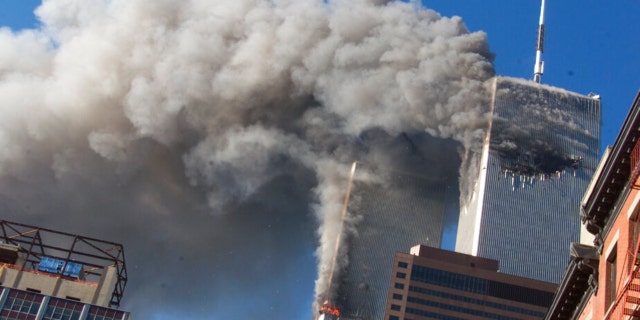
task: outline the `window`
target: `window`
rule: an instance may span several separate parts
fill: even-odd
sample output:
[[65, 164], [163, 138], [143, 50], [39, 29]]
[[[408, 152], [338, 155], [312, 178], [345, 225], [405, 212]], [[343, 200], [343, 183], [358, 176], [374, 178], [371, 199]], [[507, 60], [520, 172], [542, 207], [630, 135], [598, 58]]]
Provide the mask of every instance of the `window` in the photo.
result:
[[397, 271], [396, 277], [398, 278], [405, 279], [406, 277], [406, 273], [398, 272]]
[[617, 244], [615, 244], [612, 249], [607, 258], [606, 267], [606, 274], [605, 293], [606, 291], [605, 299], [605, 303], [608, 309], [616, 300], [616, 286], [617, 252]]
[[[629, 242], [630, 250], [634, 250], [636, 245], [638, 244], [638, 238], [640, 230], [640, 228], [638, 228], [638, 222], [634, 219], [629, 221], [629, 231], [628, 229], [629, 237]], [[630, 272], [633, 265], [630, 260], [627, 264], [628, 267], [626, 271]], [[632, 259], [631, 256], [630, 259]]]
[[398, 311], [402, 310], [401, 309], [401, 306], [399, 305], [392, 304], [391, 306], [391, 310]]
[[408, 266], [408, 263], [406, 262], [398, 262], [398, 267], [401, 268], [405, 268], [405, 270]]
[[116, 320], [123, 319], [125, 313], [122, 311], [95, 306], [92, 306], [86, 319], [87, 320]]
[[392, 320], [399, 320], [399, 317], [395, 316], [389, 316], [389, 318], [387, 319]]
[[17, 319], [34, 320], [43, 299], [42, 295], [37, 294], [25, 291], [11, 290], [0, 314], [0, 319]]
[[393, 294], [392, 298], [395, 300], [402, 300], [403, 298], [404, 297], [400, 294]]
[[52, 297], [49, 302], [42, 320], [79, 320], [83, 308], [83, 304], [79, 302], [64, 299], [56, 298]]
[[400, 283], [395, 283], [394, 286], [394, 288], [398, 289], [402, 289], [400, 290], [404, 289], [404, 284]]

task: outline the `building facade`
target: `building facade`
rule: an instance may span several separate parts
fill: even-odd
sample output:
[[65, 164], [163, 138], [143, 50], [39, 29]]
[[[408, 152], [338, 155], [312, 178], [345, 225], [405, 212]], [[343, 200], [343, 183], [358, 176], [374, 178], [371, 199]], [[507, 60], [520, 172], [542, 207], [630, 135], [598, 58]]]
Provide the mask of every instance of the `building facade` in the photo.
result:
[[608, 148], [594, 177], [582, 201], [582, 220], [587, 230], [594, 235], [592, 260], [596, 266], [588, 269], [582, 261], [576, 263], [573, 257], [546, 318], [547, 319], [616, 319], [638, 319], [640, 315], [640, 262], [639, 258], [640, 240], [640, 158], [640, 93], [632, 104], [631, 109], [613, 146]]
[[348, 214], [348, 231], [344, 240], [347, 247], [349, 264], [333, 278], [334, 294], [328, 299], [340, 309], [341, 314], [340, 319], [377, 320], [382, 319], [385, 309], [394, 254], [416, 243], [424, 243], [434, 246], [440, 246], [447, 211], [452, 210], [457, 213], [458, 194], [456, 184], [451, 185], [446, 179], [429, 177], [409, 172], [387, 171], [360, 163], [355, 163], [355, 173], [350, 182], [351, 193], [345, 203]]
[[413, 320], [430, 319], [462, 320], [497, 319], [511, 320], [520, 319], [542, 319], [552, 300], [556, 285], [551, 283], [504, 274], [498, 272], [499, 261], [429, 247], [420, 245], [411, 248], [410, 254], [397, 253], [394, 260], [393, 271], [384, 320], [390, 320], [415, 319]]
[[131, 320], [129, 312], [114, 309], [120, 305], [127, 279], [123, 248], [120, 244], [2, 220], [0, 226], [0, 319], [67, 320]]
[[600, 136], [600, 100], [594, 97], [585, 96], [529, 81], [496, 76], [492, 83], [491, 124], [486, 137], [478, 170], [479, 174], [474, 188], [460, 213], [455, 251], [488, 258], [500, 261], [500, 272], [555, 283], [560, 281], [569, 256], [569, 243], [578, 241], [580, 232], [580, 201], [595, 170], [597, 164]]
[[66, 299], [48, 296], [35, 292], [3, 287], [0, 287], [2, 293], [0, 293], [0, 319], [49, 320], [131, 320], [130, 314], [124, 311], [81, 302], [67, 298]]

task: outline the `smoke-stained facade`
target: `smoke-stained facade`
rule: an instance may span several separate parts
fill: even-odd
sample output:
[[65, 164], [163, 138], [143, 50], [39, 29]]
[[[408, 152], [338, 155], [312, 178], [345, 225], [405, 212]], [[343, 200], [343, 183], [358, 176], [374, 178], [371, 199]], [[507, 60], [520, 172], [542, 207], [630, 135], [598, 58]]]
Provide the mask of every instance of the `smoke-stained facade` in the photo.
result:
[[[332, 285], [336, 286], [332, 300], [341, 310], [343, 319], [382, 319], [385, 311], [389, 283], [395, 254], [412, 243], [419, 243], [437, 247], [441, 245], [443, 231], [446, 221], [446, 215], [452, 211], [458, 212], [458, 191], [455, 172], [449, 177], [424, 176], [424, 170], [405, 172], [380, 170], [366, 164], [357, 163], [351, 182], [351, 190], [346, 206], [347, 211], [345, 239], [348, 261], [347, 266], [336, 273]], [[443, 153], [454, 150], [444, 148]]]
[[493, 116], [490, 130], [486, 140], [480, 165], [480, 173], [468, 206], [462, 210], [459, 222], [456, 251], [500, 260], [501, 272], [556, 283], [560, 280], [569, 255], [569, 244], [579, 240], [580, 228], [580, 200], [597, 165], [601, 124], [599, 99], [568, 92], [564, 90], [516, 79], [499, 77], [494, 80], [492, 102]]

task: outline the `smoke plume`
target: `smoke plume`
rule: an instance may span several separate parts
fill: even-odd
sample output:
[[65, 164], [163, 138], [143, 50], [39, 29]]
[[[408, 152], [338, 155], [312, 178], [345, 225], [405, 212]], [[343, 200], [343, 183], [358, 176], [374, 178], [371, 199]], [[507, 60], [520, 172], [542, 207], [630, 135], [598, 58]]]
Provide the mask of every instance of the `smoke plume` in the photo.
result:
[[[394, 159], [375, 148], [377, 141], [388, 141], [403, 134], [424, 134], [460, 142], [462, 163], [473, 157], [486, 127], [488, 98], [483, 82], [493, 76], [492, 57], [483, 32], [469, 33], [459, 17], [445, 18], [415, 2], [290, 0], [158, 0], [45, 0], [36, 12], [41, 27], [17, 32], [0, 28], [0, 204], [7, 219], [124, 243], [129, 273], [123, 308], [132, 311], [137, 319], [151, 319], [180, 314], [180, 318], [236, 319], [308, 317], [308, 303], [325, 295], [351, 162], [358, 160], [394, 167]], [[310, 292], [316, 274], [315, 297]]]

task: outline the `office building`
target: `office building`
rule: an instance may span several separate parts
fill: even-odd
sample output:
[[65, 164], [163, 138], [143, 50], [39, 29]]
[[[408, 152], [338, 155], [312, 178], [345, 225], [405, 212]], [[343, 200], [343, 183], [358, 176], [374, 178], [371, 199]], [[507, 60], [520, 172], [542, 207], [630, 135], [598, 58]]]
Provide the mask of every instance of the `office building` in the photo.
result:
[[350, 182], [351, 192], [346, 203], [346, 209], [349, 213], [348, 231], [344, 240], [347, 248], [349, 264], [333, 280], [332, 286], [336, 288], [335, 294], [327, 299], [340, 308], [341, 314], [340, 319], [377, 320], [383, 317], [385, 308], [394, 254], [416, 243], [424, 243], [434, 246], [440, 246], [447, 212], [452, 210], [457, 216], [458, 208], [458, 199], [457, 184], [450, 185], [447, 180], [435, 179], [408, 172], [390, 172], [371, 167], [361, 163], [355, 163], [354, 174]]
[[410, 253], [396, 253], [393, 265], [393, 270], [384, 320], [411, 319], [415, 320], [430, 319], [464, 320], [473, 319], [501, 319], [510, 320], [521, 319], [525, 320], [542, 319], [552, 300], [556, 285], [551, 283], [505, 274], [498, 272], [499, 261], [443, 250], [422, 245], [411, 247]]
[[114, 309], [120, 305], [127, 279], [123, 247], [119, 244], [77, 235], [6, 221], [0, 221], [0, 299], [0, 319], [51, 320], [67, 319], [72, 320], [131, 320], [129, 312]]
[[594, 177], [582, 201], [582, 220], [586, 228], [595, 238], [591, 252], [571, 259], [546, 319], [562, 320], [567, 319], [602, 319], [611, 320], [640, 318], [640, 166], [640, 92], [632, 104], [631, 109], [613, 146], [608, 148]]
[[460, 213], [455, 251], [488, 258], [500, 261], [500, 272], [555, 283], [560, 281], [569, 257], [570, 242], [578, 242], [580, 231], [580, 201], [595, 170], [597, 164], [600, 136], [600, 100], [595, 96], [585, 96], [530, 81], [496, 76], [492, 81], [491, 121], [478, 167], [479, 174], [469, 198]]

